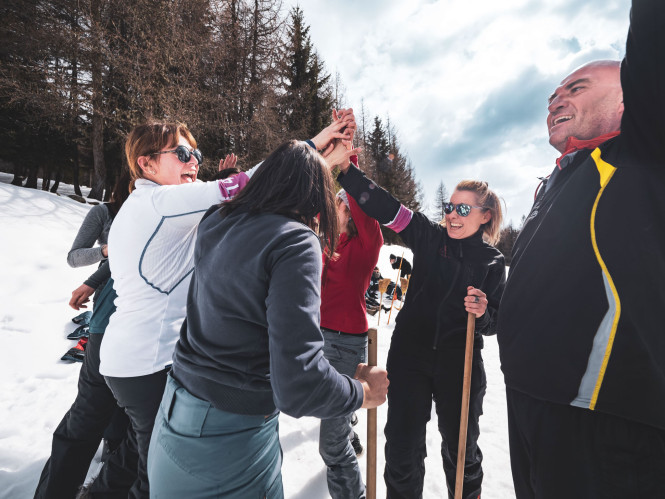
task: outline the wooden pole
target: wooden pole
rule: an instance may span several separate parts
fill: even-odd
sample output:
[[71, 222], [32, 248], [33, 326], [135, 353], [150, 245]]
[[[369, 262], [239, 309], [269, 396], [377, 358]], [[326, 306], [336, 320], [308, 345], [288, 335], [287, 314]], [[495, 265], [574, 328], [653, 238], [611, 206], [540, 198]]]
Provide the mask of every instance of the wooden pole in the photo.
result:
[[[367, 444], [366, 495], [367, 499], [376, 499], [377, 458], [377, 408], [372, 409], [368, 409], [367, 418]], [[377, 366], [377, 328], [370, 328], [368, 331], [368, 366]]]
[[390, 279], [388, 278], [384, 278], [379, 281], [379, 289], [380, 295], [379, 308], [379, 312], [378, 316], [377, 327], [380, 323], [380, 319], [381, 311], [383, 304], [383, 295], [386, 291], [388, 286], [390, 283]]
[[462, 498], [464, 475], [467, 433], [472, 369], [473, 348], [475, 328], [475, 314], [468, 313], [466, 342], [462, 401], [461, 408], [460, 425], [458, 447], [458, 455], [456, 471], [455, 493], [454, 498], [458, 499]]
[[396, 293], [396, 290], [400, 279], [401, 269], [402, 264], [404, 260], [404, 253], [403, 251], [402, 255], [398, 269], [397, 276], [395, 282], [395, 286], [393, 290], [390, 310], [387, 322], [386, 324], [389, 324], [390, 319], [392, 312], [394, 302]]

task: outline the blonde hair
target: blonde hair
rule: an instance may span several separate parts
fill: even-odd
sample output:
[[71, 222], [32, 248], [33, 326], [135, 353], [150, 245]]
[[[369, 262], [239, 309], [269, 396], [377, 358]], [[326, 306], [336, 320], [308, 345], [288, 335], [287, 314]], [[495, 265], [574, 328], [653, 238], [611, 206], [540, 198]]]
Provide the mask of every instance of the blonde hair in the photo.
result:
[[485, 239], [492, 245], [496, 245], [499, 241], [503, 217], [500, 199], [495, 192], [488, 188], [488, 183], [484, 181], [468, 180], [462, 180], [455, 188], [456, 191], [466, 191], [473, 192], [477, 197], [477, 204], [491, 213], [491, 219], [486, 223], [481, 225]]
[[131, 177], [131, 181], [130, 190], [133, 190], [135, 180], [144, 177], [144, 173], [138, 163], [138, 159], [142, 156], [148, 156], [160, 151], [166, 147], [176, 147], [181, 137], [185, 137], [193, 148], [197, 147], [196, 141], [187, 127], [184, 123], [153, 122], [137, 126], [129, 134], [125, 142], [125, 153]]

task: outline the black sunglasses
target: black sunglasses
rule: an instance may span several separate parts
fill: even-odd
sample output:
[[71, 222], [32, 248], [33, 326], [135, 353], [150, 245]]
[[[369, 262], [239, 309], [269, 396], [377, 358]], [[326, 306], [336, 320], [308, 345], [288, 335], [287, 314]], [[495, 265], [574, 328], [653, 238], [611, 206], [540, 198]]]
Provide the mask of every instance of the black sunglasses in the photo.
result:
[[445, 214], [450, 214], [455, 210], [459, 216], [464, 217], [468, 216], [470, 213], [472, 208], [481, 209], [486, 209], [486, 208], [478, 206], [469, 205], [464, 203], [455, 204], [448, 202], [443, 204], [443, 209]]
[[198, 149], [189, 149], [183, 145], [179, 145], [173, 150], [163, 151], [152, 153], [154, 155], [170, 153], [176, 153], [177, 157], [180, 162], [185, 163], [189, 162], [192, 155], [197, 161], [198, 165], [202, 165], [202, 152]]

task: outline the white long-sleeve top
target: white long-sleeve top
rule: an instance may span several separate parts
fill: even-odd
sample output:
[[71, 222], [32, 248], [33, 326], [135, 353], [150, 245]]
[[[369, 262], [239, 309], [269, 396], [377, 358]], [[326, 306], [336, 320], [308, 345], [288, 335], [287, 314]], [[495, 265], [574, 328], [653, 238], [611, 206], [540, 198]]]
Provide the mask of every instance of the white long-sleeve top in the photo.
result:
[[144, 179], [137, 179], [135, 189], [125, 202], [116, 216], [109, 235], [109, 259], [117, 297], [115, 304], [118, 310], [111, 316], [100, 351], [100, 374], [113, 377], [133, 377], [147, 375], [161, 370], [172, 363], [172, 355], [186, 311], [186, 299], [193, 266], [193, 253], [198, 225], [204, 213], [209, 207], [235, 195], [249, 180], [250, 172], [219, 181], [163, 186]]

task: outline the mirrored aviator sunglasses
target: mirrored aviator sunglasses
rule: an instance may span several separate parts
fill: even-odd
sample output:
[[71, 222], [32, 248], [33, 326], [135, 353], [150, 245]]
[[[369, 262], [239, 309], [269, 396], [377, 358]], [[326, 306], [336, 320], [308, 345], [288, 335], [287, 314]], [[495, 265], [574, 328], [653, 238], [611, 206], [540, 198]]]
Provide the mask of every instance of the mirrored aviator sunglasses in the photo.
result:
[[166, 151], [162, 151], [153, 153], [155, 155], [171, 153], [176, 153], [177, 157], [180, 162], [185, 163], [189, 162], [192, 155], [197, 161], [198, 165], [202, 165], [202, 152], [198, 149], [189, 149], [182, 145], [178, 145], [175, 149]]
[[443, 209], [445, 214], [450, 214], [455, 210], [459, 216], [464, 217], [468, 216], [473, 208], [480, 209], [486, 209], [483, 207], [470, 205], [463, 203], [455, 204], [448, 202], [443, 204]]

